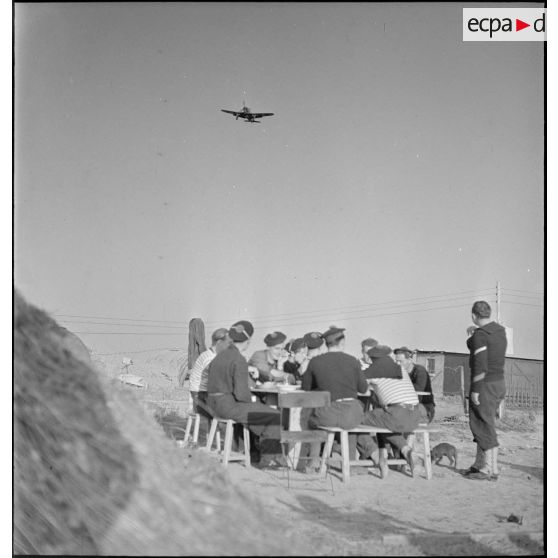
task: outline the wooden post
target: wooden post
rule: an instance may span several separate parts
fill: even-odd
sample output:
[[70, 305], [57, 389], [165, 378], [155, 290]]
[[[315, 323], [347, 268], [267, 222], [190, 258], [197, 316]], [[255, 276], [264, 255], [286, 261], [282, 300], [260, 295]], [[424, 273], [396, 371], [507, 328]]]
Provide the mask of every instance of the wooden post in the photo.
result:
[[500, 305], [501, 298], [500, 285], [499, 280], [496, 285], [496, 303], [497, 309], [496, 307], [497, 313], [496, 323], [501, 324]]
[[465, 394], [465, 385], [464, 372], [464, 368], [462, 365], [458, 366], [460, 373], [460, 385], [461, 393], [463, 404], [463, 406], [465, 414], [468, 414], [468, 407]]

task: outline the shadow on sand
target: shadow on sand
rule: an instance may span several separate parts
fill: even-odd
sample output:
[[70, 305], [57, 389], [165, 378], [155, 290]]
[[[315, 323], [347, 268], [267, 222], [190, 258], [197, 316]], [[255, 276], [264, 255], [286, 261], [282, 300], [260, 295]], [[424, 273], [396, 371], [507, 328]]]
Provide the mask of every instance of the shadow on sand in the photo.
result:
[[506, 466], [512, 469], [517, 470], [536, 479], [541, 482], [543, 482], [544, 474], [544, 467], [535, 467], [531, 466], [521, 465], [515, 463], [504, 461], [500, 461], [501, 464]]
[[[323, 501], [307, 495], [300, 495], [298, 501], [305, 516], [332, 532], [336, 532], [357, 545], [356, 552], [374, 556], [374, 546], [370, 543], [379, 539], [386, 535], [406, 535], [406, 541], [423, 555], [440, 556], [492, 556], [503, 555], [497, 549], [473, 540], [466, 534], [450, 534], [434, 529], [426, 529], [413, 522], [402, 521], [394, 517], [369, 507], [358, 511], [345, 511], [329, 506]], [[528, 534], [510, 533], [507, 538], [519, 547], [527, 554], [536, 554], [541, 552], [541, 546], [529, 538]]]

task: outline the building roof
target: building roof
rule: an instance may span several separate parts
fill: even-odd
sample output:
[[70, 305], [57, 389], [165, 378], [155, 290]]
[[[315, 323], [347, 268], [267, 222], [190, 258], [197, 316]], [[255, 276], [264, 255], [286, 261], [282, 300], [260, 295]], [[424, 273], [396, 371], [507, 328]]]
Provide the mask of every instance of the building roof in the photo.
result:
[[[428, 354], [436, 354], [457, 355], [467, 357], [469, 357], [469, 353], [461, 352], [450, 351], [434, 350], [425, 350], [417, 349], [415, 353], [423, 355]], [[506, 355], [506, 359], [518, 360], [527, 361], [538, 362], [542, 363], [545, 361], [542, 359], [528, 358]]]

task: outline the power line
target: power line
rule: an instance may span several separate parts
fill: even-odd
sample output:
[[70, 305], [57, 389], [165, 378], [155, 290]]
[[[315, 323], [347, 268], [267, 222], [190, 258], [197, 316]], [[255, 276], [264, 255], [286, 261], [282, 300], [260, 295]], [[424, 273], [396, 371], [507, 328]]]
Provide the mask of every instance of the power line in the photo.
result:
[[78, 331], [72, 332], [80, 335], [183, 335], [183, 333], [176, 333], [170, 332], [166, 333], [154, 332], [100, 332]]
[[142, 322], [165, 323], [170, 323], [185, 324], [185, 320], [180, 321], [164, 320], [157, 320], [134, 318], [111, 317], [101, 316], [93, 316], [75, 315], [57, 314], [53, 314], [53, 316], [61, 318], [80, 318], [91, 319], [114, 320], [131, 321]]
[[[389, 308], [379, 308], [369, 313], [371, 310], [352, 311], [352, 313], [359, 312], [368, 312], [367, 314], [351, 316], [350, 313], [344, 313], [340, 312], [326, 316], [317, 316], [311, 321], [302, 322], [298, 321], [281, 321], [270, 323], [268, 327], [287, 326], [296, 325], [302, 323], [316, 323], [319, 321], [325, 321], [344, 320], [357, 319], [366, 317], [385, 316], [417, 312], [426, 312], [431, 310], [435, 310], [439, 308], [448, 308], [468, 306], [470, 304], [462, 304], [460, 305], [425, 308], [420, 308], [412, 310], [404, 310], [400, 312], [391, 312], [391, 310], [396, 310], [403, 307], [402, 305], [396, 306]], [[260, 324], [261, 322], [254, 320], [254, 324]], [[445, 301], [435, 301], [438, 302], [447, 302]]]
[[519, 294], [504, 292], [502, 296], [520, 297], [518, 298], [533, 299], [540, 300], [541, 297], [539, 296], [535, 296]]
[[[426, 312], [434, 310], [458, 308], [468, 307], [470, 304], [462, 304], [458, 305], [454, 305], [431, 308], [423, 308], [398, 312], [390, 312], [375, 314], [370, 314], [362, 316], [354, 316], [343, 318], [344, 321], [359, 319], [372, 318], [420, 312]], [[140, 335], [144, 336], [151, 335], [183, 335], [176, 333], [142, 332], [75, 332], [76, 334], [103, 335]], [[312, 324], [317, 323], [317, 319], [313, 321], [309, 321], [286, 324], [280, 324], [262, 325], [257, 322], [259, 328], [275, 327], [287, 325], [290, 327], [295, 326]]]
[[[430, 304], [434, 304], [465, 299], [469, 299], [469, 296], [458, 297], [412, 303], [408, 304], [399, 304], [381, 308], [372, 308], [363, 306], [356, 310], [340, 311], [325, 314], [326, 311], [319, 311], [321, 315], [308, 316], [302, 313], [297, 317], [278, 319], [269, 327], [286, 327], [303, 323], [315, 323], [319, 320], [349, 319], [353, 318], [350, 314], [366, 312], [374, 312], [398, 309], [404, 307]], [[68, 325], [74, 324], [91, 325], [104, 325], [111, 326], [127, 325], [135, 328], [139, 327], [143, 327], [167, 329], [177, 329], [179, 326], [158, 326], [158, 325], [114, 323], [82, 321], [63, 321]], [[183, 331], [179, 334], [187, 334], [183, 327], [179, 327]], [[249, 318], [256, 323], [260, 323], [260, 320]], [[299, 322], [306, 318], [313, 321]], [[167, 332], [176, 336], [177, 332]], [[206, 326], [211, 327], [212, 322], [209, 322]], [[427, 311], [431, 309], [425, 308], [420, 311]], [[362, 316], [353, 316], [357, 319]], [[214, 322], [222, 324], [224, 322]], [[261, 320], [266, 322], [270, 320]], [[149, 331], [145, 334], [151, 334]], [[135, 333], [141, 334], [140, 331]]]
[[124, 354], [136, 354], [157, 351], [165, 351], [163, 350], [172, 351], [182, 351], [185, 349], [177, 348], [155, 348], [151, 349], [137, 351], [122, 351], [110, 353], [94, 353], [95, 356], [110, 356]]
[[539, 295], [540, 296], [544, 296], [544, 293], [537, 292], [533, 291], [522, 290], [506, 288], [503, 288], [502, 291], [505, 292], [510, 291], [519, 292], [523, 292], [531, 294]]
[[[297, 320], [314, 317], [316, 319], [341, 313], [345, 315], [357, 312], [374, 311], [374, 307], [362, 306], [357, 309], [344, 311], [340, 310], [337, 312], [330, 312], [326, 310], [315, 311], [321, 315], [310, 316], [303, 313], [298, 316], [290, 318], [278, 319], [278, 321], [285, 325], [289, 323], [293, 320]], [[67, 324], [105, 325], [112, 326], [118, 326], [122, 325], [127, 326], [172, 329], [178, 329], [185, 330], [184, 326], [168, 326], [149, 324], [130, 324], [114, 322], [73, 321], [67, 320], [62, 320]], [[457, 297], [428, 301], [409, 303], [405, 304], [401, 303], [383, 308], [377, 308], [377, 310], [388, 310], [400, 308], [404, 306], [413, 306], [446, 302], [465, 299], [469, 299], [469, 296], [461, 296]], [[207, 326], [224, 322], [207, 322]], [[249, 318], [254, 321], [258, 321], [257, 318]]]
[[505, 301], [505, 303], [510, 304], [520, 305], [524, 306], [528, 306], [538, 308], [544, 308], [544, 305], [539, 305], [527, 303], [518, 302], [514, 301]]
[[[469, 307], [469, 304], [461, 304], [459, 305], [454, 305], [429, 308], [422, 308], [397, 312], [392, 312], [369, 314], [359, 316], [339, 317], [338, 319], [345, 321], [352, 320], [381, 317], [420, 312], [428, 312], [434, 310], [457, 308]], [[312, 320], [314, 321], [294, 322], [286, 324], [276, 323], [263, 325], [258, 322], [254, 322], [259, 326], [257, 327], [264, 329], [274, 327], [281, 327], [286, 326], [290, 327], [294, 326], [315, 324], [319, 320]], [[333, 321], [334, 317], [324, 321]]]
[[182, 329], [187, 335], [188, 331], [188, 327], [186, 325], [180, 326], [168, 326], [149, 324], [134, 324], [130, 323], [108, 322], [80, 321], [60, 320], [66, 324], [77, 324], [96, 325], [119, 326], [145, 327], [152, 328], [161, 328]]
[[[413, 304], [424, 304], [428, 303], [428, 299], [442, 299], [437, 301], [433, 300], [429, 302], [444, 302], [447, 297], [463, 295], [470, 293], [492, 292], [494, 289], [483, 289], [479, 290], [462, 291], [455, 293], [449, 293], [441, 295], [434, 295], [423, 297], [417, 297], [406, 299], [400, 299], [384, 302], [355, 305], [310, 311], [300, 311], [288, 313], [272, 314], [253, 316], [246, 319], [257, 320], [267, 318], [272, 319], [276, 318], [278, 319], [284, 316], [293, 316], [293, 320], [313, 314], [324, 314], [334, 313], [342, 311], [352, 311], [349, 309], [358, 309], [356, 311], [364, 311], [370, 309], [370, 307], [405, 303], [406, 302], [413, 303], [413, 301], [425, 301], [423, 302], [416, 302]], [[54, 316], [61, 318], [80, 318], [96, 320], [117, 320], [133, 322], [143, 322], [164, 324], [169, 323], [186, 325], [186, 320], [181, 321], [173, 320], [159, 320], [132, 318], [123, 318], [100, 316], [70, 315], [62, 314], [54, 314]], [[206, 325], [215, 325], [229, 322], [239, 318], [236, 318], [211, 321], [206, 323]], [[84, 322], [68, 322], [71, 323], [86, 323]], [[125, 325], [137, 325], [135, 324], [122, 324]], [[153, 326], [156, 327], [168, 327], [166, 326]], [[110, 325], [108, 324], [96, 324], [99, 325]], [[178, 326], [167, 326], [170, 327], [180, 327]]]
[[[470, 296], [460, 296], [453, 298], [448, 298], [452, 294], [438, 295], [423, 298], [440, 298], [440, 300], [426, 300], [422, 302], [411, 302], [415, 300], [421, 300], [421, 298], [402, 299], [398, 300], [380, 303], [373, 303], [365, 305], [357, 305], [304, 312], [299, 312], [284, 314], [280, 314], [248, 317], [244, 318], [254, 322], [266, 318], [277, 318], [279, 321], [288, 322], [291, 318], [280, 319], [281, 316], [295, 316], [291, 319], [298, 319], [306, 317], [311, 318], [310, 314], [315, 314], [317, 319], [333, 314], [367, 311], [371, 311], [375, 307], [385, 305], [392, 305], [393, 308], [398, 308], [406, 304], [411, 305], [436, 303], [465, 298], [470, 298]], [[228, 322], [225, 320], [207, 322], [206, 325], [213, 326]], [[460, 295], [466, 293], [475, 293], [480, 291], [463, 291], [454, 295]], [[378, 308], [378, 310], [383, 310], [387, 308]], [[485, 289], [491, 292], [493, 289]], [[354, 307], [356, 310], [349, 310]]]

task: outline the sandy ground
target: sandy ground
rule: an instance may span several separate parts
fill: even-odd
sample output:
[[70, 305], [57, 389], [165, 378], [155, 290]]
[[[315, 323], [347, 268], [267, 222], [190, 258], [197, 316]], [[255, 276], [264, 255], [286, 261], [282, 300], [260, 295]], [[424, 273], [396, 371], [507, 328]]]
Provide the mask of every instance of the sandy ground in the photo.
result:
[[[407, 474], [391, 469], [387, 479], [380, 479], [378, 469], [361, 469], [347, 485], [341, 482], [339, 473], [333, 470], [326, 480], [296, 472], [291, 473], [291, 488], [287, 489], [287, 476], [284, 470], [246, 468], [238, 463], [229, 464], [228, 471], [231, 480], [262, 500], [278, 525], [289, 523], [308, 542], [316, 541], [323, 554], [324, 544], [330, 555], [533, 555], [543, 553], [544, 511], [544, 429], [542, 412], [508, 409], [503, 420], [497, 421], [500, 447], [500, 478], [495, 482], [467, 480], [450, 467], [445, 457], [439, 465], [433, 465], [433, 479], [426, 480], [423, 466], [419, 467], [414, 479]], [[155, 401], [166, 401], [165, 408], [180, 415], [187, 407], [187, 389], [176, 388], [176, 363], [181, 357], [175, 353], [152, 355], [138, 362], [129, 372], [143, 377], [149, 382], [143, 398]], [[473, 463], [475, 450], [468, 424], [457, 399], [448, 398], [437, 401], [437, 413], [433, 426], [441, 430], [431, 435], [431, 447], [442, 441], [452, 443], [458, 449], [458, 466], [463, 469]], [[104, 358], [101, 365], [113, 377], [122, 372], [117, 360]], [[505, 521], [511, 514], [523, 517], [522, 524]], [[420, 444], [415, 447], [420, 457]]]
[[[307, 481], [302, 473], [291, 474], [291, 489], [287, 491], [287, 480], [284, 471], [264, 470], [249, 471], [235, 463], [229, 467], [230, 477], [263, 498], [275, 517], [288, 517], [299, 526], [302, 535], [323, 539], [326, 535], [332, 539], [332, 553], [363, 554], [447, 555], [522, 554], [537, 554], [542, 552], [541, 537], [544, 526], [543, 493], [543, 458], [542, 417], [535, 417], [532, 431], [500, 430], [501, 456], [501, 473], [498, 482], [467, 481], [444, 462], [433, 466], [433, 480], [426, 480], [423, 467], [418, 469], [418, 479], [391, 469], [387, 479], [380, 479], [377, 469], [352, 477], [349, 484], [343, 484], [335, 473], [331, 479]], [[436, 424], [443, 431], [432, 435], [432, 446], [441, 441], [452, 443], [458, 449], [463, 467], [472, 464], [474, 454], [467, 423]], [[510, 514], [523, 517], [522, 525], [505, 521]], [[470, 534], [478, 535], [478, 541], [471, 545]], [[521, 535], [534, 534], [533, 538]]]

